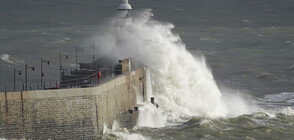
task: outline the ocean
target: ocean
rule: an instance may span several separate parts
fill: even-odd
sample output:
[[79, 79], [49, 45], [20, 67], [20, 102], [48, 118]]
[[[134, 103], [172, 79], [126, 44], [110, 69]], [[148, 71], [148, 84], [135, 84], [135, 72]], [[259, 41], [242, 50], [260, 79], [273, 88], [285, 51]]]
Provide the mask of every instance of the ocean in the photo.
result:
[[[31, 0], [22, 1], [0, 0], [0, 7], [0, 91], [13, 91], [13, 70], [22, 71], [22, 75], [16, 75], [16, 89], [21, 91], [24, 80], [24, 70], [25, 64], [35, 67], [35, 71], [28, 71], [28, 80], [32, 89], [36, 89], [40, 79], [40, 59], [50, 60], [50, 65], [43, 65], [45, 75], [44, 80], [47, 86], [53, 85], [58, 81], [59, 53], [69, 55], [69, 60], [62, 59], [62, 65], [70, 70], [75, 68], [75, 47], [83, 48], [84, 52], [79, 52], [78, 62], [91, 62], [93, 54], [97, 58], [109, 55], [119, 59], [131, 57], [135, 63], [148, 65], [148, 97], [154, 96], [159, 108], [155, 107], [149, 103], [142, 103], [137, 126], [131, 130], [120, 128], [118, 123], [114, 126], [108, 126], [102, 139], [266, 139], [293, 139], [294, 133], [294, 0], [288, 0], [184, 0], [180, 1], [164, 0], [154, 0], [128, 1], [134, 6], [132, 11], [133, 21], [132, 25], [118, 29], [113, 28], [117, 13], [117, 8], [121, 1], [105, 0], [53, 0], [49, 1]], [[120, 40], [119, 48], [115, 48], [114, 30], [118, 31]], [[95, 47], [93, 52], [93, 43]]]

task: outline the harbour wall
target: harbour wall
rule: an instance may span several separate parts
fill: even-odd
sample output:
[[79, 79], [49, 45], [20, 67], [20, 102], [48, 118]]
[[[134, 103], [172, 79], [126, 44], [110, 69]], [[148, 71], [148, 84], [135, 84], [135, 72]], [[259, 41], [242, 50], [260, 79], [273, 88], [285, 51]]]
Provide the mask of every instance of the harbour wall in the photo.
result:
[[123, 127], [132, 128], [136, 123], [138, 114], [137, 110], [130, 114], [130, 109], [137, 105], [137, 97], [140, 96], [144, 97], [146, 92], [145, 79], [145, 68], [143, 67], [136, 70], [125, 73], [95, 87], [51, 90], [21, 91], [23, 92], [0, 92], [0, 138], [4, 138], [47, 139], [95, 139], [103, 134], [104, 125], [110, 127], [115, 120]]

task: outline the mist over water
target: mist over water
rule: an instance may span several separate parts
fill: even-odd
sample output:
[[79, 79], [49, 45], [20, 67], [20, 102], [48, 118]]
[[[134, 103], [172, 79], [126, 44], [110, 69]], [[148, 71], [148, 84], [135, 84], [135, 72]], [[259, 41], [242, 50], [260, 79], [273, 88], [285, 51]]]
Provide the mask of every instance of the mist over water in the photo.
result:
[[[111, 55], [115, 55], [118, 59], [131, 58], [137, 64], [147, 65], [150, 72], [150, 83], [152, 86], [152, 93], [160, 107], [158, 110], [162, 114], [152, 113], [156, 116], [163, 118], [167, 117], [167, 122], [181, 122], [186, 121], [192, 116], [201, 116], [214, 118], [235, 116], [252, 112], [253, 108], [244, 100], [239, 95], [223, 94], [218, 87], [210, 70], [207, 66], [203, 56], [193, 56], [186, 48], [180, 37], [172, 32], [174, 25], [170, 23], [163, 23], [152, 19], [153, 14], [150, 9], [147, 9], [134, 14], [135, 16], [132, 24], [121, 27], [114, 27], [113, 31], [116, 30], [117, 38], [116, 46], [112, 43], [108, 44], [106, 49], [99, 48], [100, 51], [111, 52]], [[139, 125], [147, 126], [153, 116], [143, 115], [140, 113]], [[110, 38], [115, 39], [115, 33], [100, 36], [95, 40], [111, 40]], [[162, 127], [166, 125], [166, 122], [162, 123], [155, 123], [160, 126], [155, 126], [152, 122], [148, 127]], [[153, 108], [145, 106], [142, 110], [149, 110], [149, 114]], [[146, 121], [150, 120], [146, 123], [142, 123], [141, 119]], [[142, 119], [143, 116], [147, 116], [149, 119]]]

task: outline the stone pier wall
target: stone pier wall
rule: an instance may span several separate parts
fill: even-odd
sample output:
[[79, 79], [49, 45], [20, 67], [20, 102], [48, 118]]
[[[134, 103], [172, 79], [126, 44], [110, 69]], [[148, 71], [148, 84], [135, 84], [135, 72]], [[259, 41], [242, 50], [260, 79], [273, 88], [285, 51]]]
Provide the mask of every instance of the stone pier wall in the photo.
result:
[[104, 124], [110, 127], [115, 119], [122, 125], [129, 128], [133, 126], [138, 113], [129, 114], [128, 111], [137, 105], [137, 95], [144, 97], [145, 87], [145, 67], [126, 73], [96, 87], [52, 90], [43, 90], [0, 93], [0, 138], [48, 139], [94, 139], [102, 135]]

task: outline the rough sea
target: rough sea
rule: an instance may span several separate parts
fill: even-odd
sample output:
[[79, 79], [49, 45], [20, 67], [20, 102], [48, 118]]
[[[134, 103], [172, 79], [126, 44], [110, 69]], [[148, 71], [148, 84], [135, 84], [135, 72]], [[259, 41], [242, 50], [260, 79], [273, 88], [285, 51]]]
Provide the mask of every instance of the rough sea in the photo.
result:
[[[47, 86], [53, 85], [58, 81], [59, 53], [69, 55], [69, 59], [62, 59], [62, 65], [69, 70], [75, 68], [75, 50], [77, 46], [85, 51], [78, 53], [78, 62], [91, 62], [93, 54], [98, 58], [108, 55], [121, 59], [131, 57], [135, 63], [148, 65], [148, 97], [154, 96], [160, 107], [156, 108], [149, 103], [142, 103], [137, 126], [131, 130], [122, 129], [116, 124], [105, 129], [105, 135], [100, 139], [178, 139], [182, 140], [197, 139], [294, 139], [294, 0], [183, 0], [179, 1], [171, 0], [130, 0], [129, 3], [134, 6], [133, 14], [133, 24], [123, 28], [117, 29], [113, 28], [117, 13], [117, 8], [121, 0], [28, 0], [24, 1], [8, 0], [0, 0], [0, 90], [13, 91], [13, 70], [22, 71], [22, 75], [16, 75], [16, 89], [21, 91], [24, 80], [24, 72], [25, 64], [36, 67], [34, 72], [28, 71], [28, 80], [33, 90], [40, 81], [40, 59], [50, 60], [50, 65], [43, 65], [45, 75], [44, 80]], [[114, 47], [114, 32], [118, 32], [121, 42], [118, 49]]]

